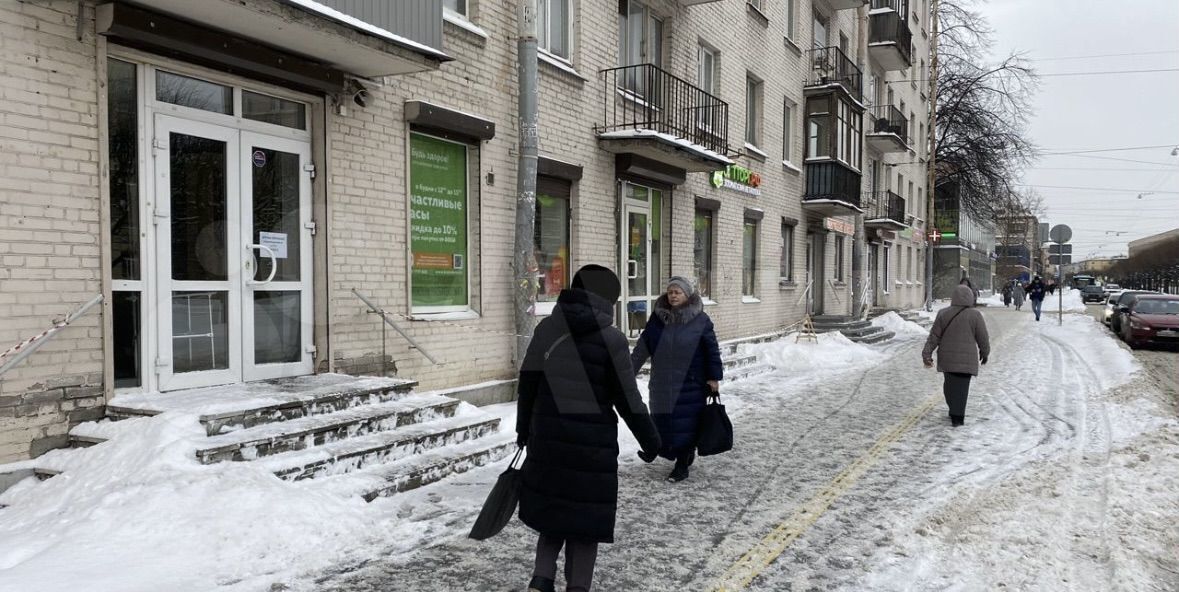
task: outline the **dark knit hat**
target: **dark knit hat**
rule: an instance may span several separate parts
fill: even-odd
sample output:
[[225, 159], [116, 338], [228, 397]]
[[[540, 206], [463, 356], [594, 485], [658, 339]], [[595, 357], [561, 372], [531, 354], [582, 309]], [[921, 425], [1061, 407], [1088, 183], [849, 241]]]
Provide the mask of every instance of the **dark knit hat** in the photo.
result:
[[621, 292], [621, 284], [616, 274], [608, 268], [594, 264], [588, 264], [579, 269], [574, 276], [570, 288], [584, 290], [596, 294], [612, 304], [617, 301]]

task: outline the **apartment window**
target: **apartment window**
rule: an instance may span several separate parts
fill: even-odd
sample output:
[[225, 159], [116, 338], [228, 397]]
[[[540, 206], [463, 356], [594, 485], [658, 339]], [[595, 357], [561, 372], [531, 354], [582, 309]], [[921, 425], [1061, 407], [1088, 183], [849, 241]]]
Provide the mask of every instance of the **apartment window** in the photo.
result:
[[621, 66], [626, 66], [650, 63], [658, 66], [662, 66], [662, 51], [663, 21], [655, 16], [647, 6], [635, 0], [619, 0], [619, 53]]
[[785, 0], [786, 16], [786, 27], [785, 34], [786, 38], [794, 42], [796, 38], [797, 14], [797, 0]]
[[783, 161], [788, 163], [793, 162], [793, 151], [792, 147], [794, 135], [793, 127], [794, 119], [794, 115], [797, 105], [792, 101], [785, 98], [783, 113]]
[[758, 225], [758, 220], [751, 218], [745, 218], [743, 229], [742, 285], [742, 296], [756, 296], [756, 272]]
[[467, 16], [467, 0], [444, 0], [443, 4], [445, 8], [464, 16]]
[[570, 275], [570, 207], [571, 185], [569, 181], [542, 176], [537, 177], [537, 189], [534, 240], [534, 250], [541, 279], [537, 297], [538, 302], [555, 302], [561, 291], [569, 287]]
[[914, 266], [914, 253], [912, 247], [906, 247], [908, 260], [908, 263], [906, 267], [907, 280], [911, 282], [914, 278], [913, 268]]
[[572, 36], [571, 0], [538, 0], [538, 47], [552, 54], [568, 60], [571, 56]]
[[914, 129], [915, 119], [915, 112], [910, 111], [909, 115], [908, 128], [907, 132], [909, 138], [914, 138], [914, 134], [915, 128]]
[[908, 191], [906, 195], [906, 201], [910, 206], [910, 213], [916, 208], [913, 204], [914, 185], [914, 181], [908, 181]]
[[707, 92], [715, 95], [719, 93], [718, 84], [718, 55], [717, 51], [703, 45], [699, 46], [698, 71], [698, 86]]
[[766, 12], [765, 5], [765, 0], [747, 0], [747, 4], [758, 10], [760, 12], [764, 14]]
[[861, 151], [860, 144], [862, 140], [861, 129], [861, 118], [848, 103], [838, 99], [837, 140], [837, 158], [845, 163], [859, 169]]
[[694, 219], [694, 241], [693, 245], [694, 271], [698, 289], [702, 297], [706, 298], [712, 296], [712, 274], [714, 259], [713, 251], [714, 243], [714, 218], [715, 214], [712, 210], [696, 208]]
[[891, 248], [888, 244], [884, 244], [882, 251], [882, 259], [881, 266], [884, 291], [888, 291], [890, 276], [890, 254]]
[[834, 254], [835, 264], [834, 277], [835, 281], [844, 281], [844, 249], [845, 237], [842, 235], [836, 235], [834, 241]]
[[923, 157], [925, 154], [925, 140], [926, 138], [925, 127], [922, 122], [919, 126], [919, 137], [914, 139], [914, 143], [918, 146], [918, 154]]
[[746, 128], [745, 141], [748, 145], [761, 146], [762, 142], [762, 128], [763, 82], [747, 74], [746, 113]]
[[782, 247], [780, 259], [780, 272], [779, 276], [781, 282], [794, 282], [794, 268], [793, 264], [794, 252], [794, 224], [783, 221], [781, 229], [782, 241]]
[[807, 149], [806, 158], [837, 158], [848, 165], [858, 169], [861, 162], [861, 117], [846, 101], [833, 95], [808, 99], [807, 104]]

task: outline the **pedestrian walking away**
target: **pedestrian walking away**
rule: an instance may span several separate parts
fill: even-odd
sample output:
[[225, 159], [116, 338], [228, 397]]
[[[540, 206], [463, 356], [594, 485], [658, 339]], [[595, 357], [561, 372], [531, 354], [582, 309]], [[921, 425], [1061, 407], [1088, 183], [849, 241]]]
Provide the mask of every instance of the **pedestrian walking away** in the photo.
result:
[[1021, 282], [1015, 279], [1012, 284], [1013, 298], [1017, 310], [1021, 310], [1025, 300], [1026, 296], [1025, 288]]
[[925, 367], [930, 368], [934, 366], [933, 355], [937, 351], [937, 371], [944, 374], [943, 392], [948, 407], [951, 424], [956, 427], [964, 424], [965, 411], [971, 378], [978, 375], [980, 363], [986, 365], [990, 350], [988, 333], [983, 315], [973, 307], [973, 294], [969, 287], [960, 285], [955, 289], [951, 301], [951, 306], [939, 311], [926, 342], [922, 355]]
[[1007, 284], [1002, 287], [1002, 294], [1003, 300], [1005, 307], [1009, 307], [1012, 302], [1013, 291], [1012, 287], [1010, 283]]
[[1042, 304], [1046, 294], [1046, 287], [1042, 279], [1037, 275], [1027, 289], [1027, 294], [1032, 306], [1036, 321], [1039, 321], [1041, 316]]
[[971, 289], [971, 290], [974, 295], [974, 305], [976, 305], [978, 300], [979, 292], [973, 285], [972, 281], [967, 277], [963, 277], [960, 281], [959, 285], [963, 285]]
[[[699, 416], [706, 403], [708, 394], [718, 390], [719, 381], [723, 378], [723, 365], [712, 321], [703, 310], [702, 300], [690, 280], [676, 275], [669, 280], [664, 294], [657, 299], [652, 316], [640, 336], [631, 357], [632, 366], [637, 372], [647, 360], [651, 359], [650, 398], [652, 416], [661, 436], [662, 446], [657, 455], [676, 462], [668, 479], [674, 483], [689, 477], [689, 468], [694, 461]], [[648, 451], [639, 454], [646, 461], [654, 460]]]
[[561, 292], [552, 315], [537, 325], [522, 364], [518, 384], [517, 444], [528, 449], [521, 473], [519, 516], [522, 522], [539, 533], [530, 592], [555, 592], [558, 553], [564, 548], [567, 592], [589, 592], [599, 543], [613, 543], [618, 491], [618, 445], [617, 420], [620, 415], [643, 449], [653, 456], [660, 448], [660, 437], [635, 382], [627, 339], [613, 324], [614, 307], [622, 288], [616, 275], [607, 268], [589, 264], [578, 271], [568, 289]]

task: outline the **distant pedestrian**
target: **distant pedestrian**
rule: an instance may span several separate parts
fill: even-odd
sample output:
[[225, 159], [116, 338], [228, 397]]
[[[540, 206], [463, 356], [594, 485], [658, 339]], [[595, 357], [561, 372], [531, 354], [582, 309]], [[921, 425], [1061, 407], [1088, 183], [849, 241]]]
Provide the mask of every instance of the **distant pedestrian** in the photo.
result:
[[1056, 281], [1051, 281], [1046, 285], [1047, 295], [1053, 295], [1058, 287]]
[[521, 471], [519, 517], [523, 523], [539, 532], [533, 576], [528, 588], [530, 592], [554, 592], [558, 555], [564, 546], [566, 586], [568, 592], [587, 592], [591, 586], [598, 544], [613, 542], [618, 490], [617, 461], [618, 446], [617, 419], [620, 415], [643, 449], [653, 454], [660, 449], [660, 439], [635, 382], [626, 338], [613, 324], [614, 307], [620, 293], [620, 282], [612, 270], [589, 264], [576, 273], [569, 289], [561, 291], [553, 314], [537, 326], [521, 367], [518, 389], [517, 443], [529, 449]]
[[963, 426], [971, 377], [978, 375], [979, 363], [986, 365], [989, 355], [989, 337], [983, 315], [973, 307], [973, 296], [966, 286], [957, 286], [951, 300], [951, 306], [939, 311], [926, 342], [922, 355], [925, 368], [933, 367], [933, 353], [937, 350], [937, 370], [945, 375], [943, 390], [952, 426]]
[[1026, 297], [1025, 289], [1022, 283], [1018, 280], [1013, 280], [1012, 283], [1013, 300], [1017, 310], [1021, 310]]
[[[669, 279], [665, 292], [655, 302], [654, 313], [639, 338], [630, 359], [636, 373], [650, 357], [651, 362], [650, 399], [652, 416], [661, 436], [662, 446], [657, 455], [676, 462], [667, 479], [672, 482], [682, 481], [689, 476], [689, 469], [695, 458], [698, 418], [709, 394], [717, 392], [719, 383], [723, 376], [723, 365], [712, 321], [703, 310], [702, 299], [690, 281], [678, 275]], [[645, 450], [639, 454], [648, 463], [655, 457]]]
[[1027, 290], [1028, 297], [1031, 301], [1032, 308], [1035, 315], [1036, 321], [1039, 321], [1041, 316], [1042, 304], [1046, 294], [1046, 286], [1040, 277], [1037, 275], [1029, 286]]
[[1009, 307], [1012, 303], [1013, 294], [1013, 290], [1011, 284], [1009, 283], [1003, 286], [1002, 290], [1002, 294], [1003, 300], [1005, 307]]

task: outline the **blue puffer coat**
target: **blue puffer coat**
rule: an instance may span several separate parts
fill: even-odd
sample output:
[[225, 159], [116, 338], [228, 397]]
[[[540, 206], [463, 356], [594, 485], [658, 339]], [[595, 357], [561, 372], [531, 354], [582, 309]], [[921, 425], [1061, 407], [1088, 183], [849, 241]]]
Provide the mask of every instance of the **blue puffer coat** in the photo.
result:
[[651, 413], [662, 440], [661, 456], [673, 460], [679, 454], [691, 451], [695, 447], [699, 413], [703, 408], [710, 390], [705, 381], [723, 379], [723, 365], [712, 321], [704, 312], [700, 296], [693, 294], [686, 305], [675, 310], [671, 307], [665, 295], [656, 300], [654, 314], [645, 327], [631, 356], [632, 365], [636, 373], [650, 357], [651, 361], [650, 397]]

